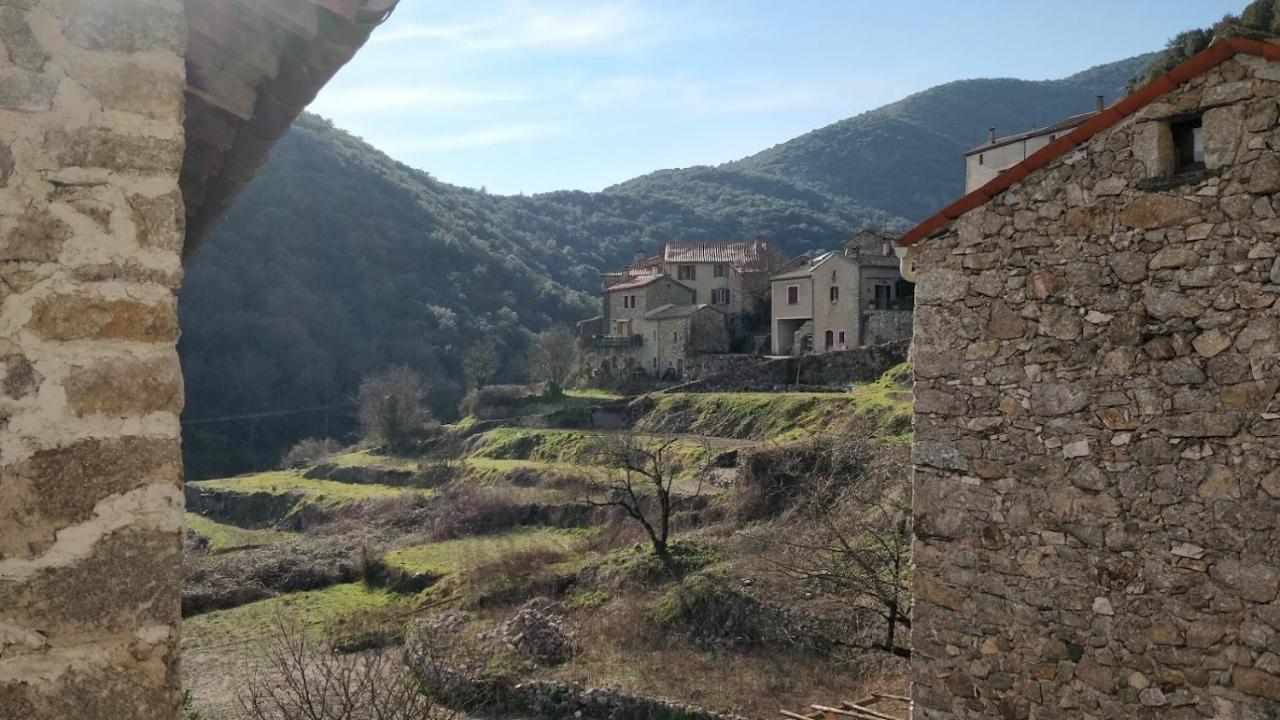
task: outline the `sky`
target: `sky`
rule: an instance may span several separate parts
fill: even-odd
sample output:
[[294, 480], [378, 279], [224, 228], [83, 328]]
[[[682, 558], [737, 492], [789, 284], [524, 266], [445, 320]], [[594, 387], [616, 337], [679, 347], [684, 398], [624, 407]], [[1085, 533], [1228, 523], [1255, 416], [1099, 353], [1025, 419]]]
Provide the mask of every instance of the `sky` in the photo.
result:
[[1181, 30], [1210, 25], [1248, 0], [914, 0], [643, 0], [470, 0], [401, 0], [400, 6], [310, 107], [393, 157], [451, 183], [506, 194], [572, 189], [593, 191], [657, 169], [728, 162], [946, 81], [979, 77], [1058, 78], [1100, 64], [1155, 50]]

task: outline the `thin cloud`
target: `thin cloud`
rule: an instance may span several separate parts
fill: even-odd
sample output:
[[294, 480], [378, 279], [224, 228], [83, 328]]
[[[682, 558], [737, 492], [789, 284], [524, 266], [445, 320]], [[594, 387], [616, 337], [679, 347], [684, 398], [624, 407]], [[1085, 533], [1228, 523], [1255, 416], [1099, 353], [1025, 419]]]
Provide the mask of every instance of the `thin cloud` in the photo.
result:
[[348, 116], [412, 109], [417, 110], [460, 110], [492, 104], [525, 101], [525, 96], [507, 92], [483, 91], [435, 86], [401, 85], [375, 85], [344, 88], [335, 87], [322, 93], [312, 105], [313, 111], [325, 114]]
[[577, 50], [602, 47], [615, 48], [620, 44], [631, 45], [652, 43], [666, 38], [678, 28], [678, 24], [627, 2], [602, 3], [586, 7], [513, 2], [492, 18], [474, 21], [434, 24], [408, 22], [387, 27], [373, 35], [371, 43], [390, 43], [412, 40], [438, 40], [477, 50], [524, 50], [528, 49]]
[[475, 129], [454, 133], [449, 133], [410, 138], [387, 143], [384, 149], [389, 152], [413, 152], [458, 150], [518, 143], [544, 139], [562, 134], [562, 129], [552, 125], [509, 125]]
[[578, 92], [575, 99], [582, 105], [589, 108], [615, 107], [619, 105], [700, 114], [748, 114], [776, 112], [820, 105], [829, 99], [828, 93], [803, 86], [780, 86], [759, 78], [715, 85], [678, 78], [643, 77], [620, 77], [594, 83]]

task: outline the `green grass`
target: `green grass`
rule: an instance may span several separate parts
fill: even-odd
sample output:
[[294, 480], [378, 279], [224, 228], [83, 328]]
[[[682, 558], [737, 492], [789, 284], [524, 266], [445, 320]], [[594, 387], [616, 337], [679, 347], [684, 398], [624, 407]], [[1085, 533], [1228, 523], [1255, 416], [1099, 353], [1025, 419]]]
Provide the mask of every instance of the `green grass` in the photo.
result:
[[437, 542], [393, 550], [383, 555], [383, 561], [390, 567], [412, 575], [444, 576], [492, 562], [512, 553], [535, 549], [570, 550], [575, 542], [583, 538], [586, 531], [549, 528], [523, 528], [509, 533]]
[[[562, 468], [567, 472], [582, 474], [586, 468], [597, 468], [585, 472], [593, 476], [605, 471], [598, 467], [607, 451], [611, 436], [586, 431], [513, 428], [498, 428], [478, 435], [471, 448], [470, 459], [531, 461]], [[714, 448], [709, 449], [694, 441], [677, 440], [668, 449], [677, 472], [684, 474], [697, 469], [707, 461], [708, 455], [717, 452]], [[664, 441], [659, 438], [647, 438], [640, 436], [639, 441], [652, 445]]]
[[672, 393], [652, 396], [657, 404], [637, 423], [637, 429], [644, 432], [690, 433], [721, 437], [784, 442], [837, 429], [858, 418], [872, 417], [881, 435], [891, 438], [909, 437], [912, 392], [898, 383], [903, 374], [910, 372], [910, 365], [902, 364], [891, 369], [875, 382], [857, 386], [844, 393]]
[[302, 496], [305, 501], [329, 505], [336, 505], [413, 492], [429, 494], [430, 490], [420, 490], [376, 484], [364, 484], [346, 483], [328, 480], [305, 478], [299, 471], [275, 471], [222, 479], [201, 481], [193, 484], [205, 489], [241, 493], [265, 493], [275, 495], [296, 494]]
[[228, 609], [201, 614], [184, 620], [182, 636], [183, 651], [213, 651], [222, 646], [248, 643], [274, 636], [279, 623], [298, 624], [317, 630], [369, 610], [393, 609], [399, 606], [409, 607], [409, 600], [395, 593], [356, 582], [332, 586], [324, 589], [293, 593]]
[[247, 529], [215, 521], [195, 513], [185, 513], [185, 526], [209, 540], [211, 551], [217, 552], [240, 548], [294, 541], [299, 536], [295, 533], [269, 529]]
[[361, 450], [332, 456], [328, 461], [336, 464], [361, 467], [373, 467], [386, 469], [409, 470], [417, 470], [419, 462], [417, 458], [398, 456], [391, 456], [372, 453], [368, 450]]
[[610, 401], [622, 399], [622, 395], [599, 389], [587, 389], [567, 390], [563, 392], [565, 396], [572, 399], [581, 399], [595, 401]]

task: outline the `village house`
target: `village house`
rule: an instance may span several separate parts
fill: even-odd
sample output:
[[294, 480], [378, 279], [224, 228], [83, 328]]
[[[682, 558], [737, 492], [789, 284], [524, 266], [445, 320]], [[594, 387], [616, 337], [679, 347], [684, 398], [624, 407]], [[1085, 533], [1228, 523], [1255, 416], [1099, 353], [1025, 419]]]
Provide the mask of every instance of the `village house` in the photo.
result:
[[831, 252], [801, 261], [771, 278], [771, 352], [776, 355], [796, 355], [826, 352], [888, 342], [910, 336], [912, 287], [899, 273], [899, 258], [895, 251], [895, 236], [875, 231], [861, 231], [847, 243], [844, 253]]
[[1093, 111], [1072, 116], [1046, 127], [1008, 136], [996, 138], [996, 127], [989, 128], [987, 142], [965, 153], [965, 193], [971, 192], [984, 185], [1002, 172], [1025, 160], [1029, 156], [1103, 111], [1106, 97], [1099, 95], [1096, 99], [1096, 107]]
[[971, 718], [1273, 718], [1280, 707], [1280, 332], [1280, 290], [1280, 44], [1227, 37], [1049, 143], [903, 235], [912, 276], [918, 277], [914, 341], [913, 546], [912, 675], [913, 717], [919, 720]]
[[604, 315], [592, 324], [608, 331], [585, 338], [598, 357], [594, 361], [595, 371], [614, 377], [641, 374], [655, 377], [682, 378], [690, 356], [697, 353], [723, 353], [729, 351], [729, 332], [725, 313], [712, 305], [693, 303], [694, 290], [664, 274], [635, 274], [630, 278], [606, 288], [603, 303]]
[[770, 274], [783, 266], [785, 259], [765, 238], [758, 236], [749, 242], [735, 243], [666, 243], [658, 254], [650, 256], [639, 250], [632, 264], [619, 270], [602, 274], [604, 288], [641, 276], [658, 274], [671, 277], [693, 291], [691, 304], [707, 304], [724, 313], [731, 326], [735, 328], [750, 324], [753, 315], [761, 314], [768, 293]]

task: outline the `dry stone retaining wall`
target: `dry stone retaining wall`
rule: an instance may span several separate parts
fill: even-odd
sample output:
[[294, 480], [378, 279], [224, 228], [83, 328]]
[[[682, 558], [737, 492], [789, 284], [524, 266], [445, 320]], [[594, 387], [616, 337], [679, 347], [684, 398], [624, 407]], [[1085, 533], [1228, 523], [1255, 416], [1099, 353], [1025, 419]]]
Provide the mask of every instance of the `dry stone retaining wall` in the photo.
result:
[[0, 430], [0, 718], [176, 718], [180, 701], [177, 660], [182, 507], [178, 416], [182, 402], [175, 305], [180, 280], [183, 206], [178, 180], [184, 145], [182, 118], [186, 24], [181, 0], [0, 0]]
[[[1280, 315], [1276, 301], [1280, 291], [1280, 132], [1277, 128], [1280, 64], [1241, 55], [1196, 79], [960, 218], [945, 235], [921, 243], [915, 318], [915, 582], [913, 692], [916, 720], [963, 718], [1214, 718], [1252, 720], [1280, 717]], [[1159, 179], [1167, 119], [1203, 111], [1207, 171], [1178, 179]]]

